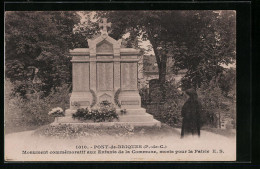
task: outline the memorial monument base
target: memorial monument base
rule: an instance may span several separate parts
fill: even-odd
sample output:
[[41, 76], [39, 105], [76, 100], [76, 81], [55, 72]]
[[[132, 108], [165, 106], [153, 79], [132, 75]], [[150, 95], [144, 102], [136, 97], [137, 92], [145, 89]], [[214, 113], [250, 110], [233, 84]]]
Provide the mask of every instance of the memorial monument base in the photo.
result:
[[155, 119], [154, 119], [152, 115], [148, 114], [144, 108], [139, 108], [137, 109], [126, 109], [126, 114], [123, 114], [123, 116], [120, 112], [121, 109], [117, 109], [116, 111], [119, 116], [119, 119], [112, 122], [98, 122], [86, 121], [82, 121], [75, 119], [72, 118], [72, 114], [76, 112], [76, 110], [71, 109], [67, 109], [65, 113], [65, 117], [56, 117], [55, 121], [51, 125], [66, 124], [78, 125], [97, 126], [111, 126], [120, 125], [125, 126], [123, 125], [140, 126], [144, 126], [153, 127], [151, 126], [161, 127], [161, 122], [160, 122]]

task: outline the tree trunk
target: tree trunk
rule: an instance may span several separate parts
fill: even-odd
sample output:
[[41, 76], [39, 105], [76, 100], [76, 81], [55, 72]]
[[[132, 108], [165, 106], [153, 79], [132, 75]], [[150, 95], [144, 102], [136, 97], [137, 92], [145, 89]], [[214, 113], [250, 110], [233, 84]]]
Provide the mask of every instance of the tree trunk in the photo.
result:
[[166, 70], [167, 56], [165, 52], [161, 55], [161, 58], [157, 49], [157, 47], [158, 47], [156, 42], [153, 38], [151, 31], [152, 30], [148, 30], [147, 32], [148, 34], [148, 38], [150, 42], [153, 47], [154, 53], [155, 53], [156, 61], [158, 66], [159, 76], [160, 87], [162, 95], [162, 99], [161, 102], [164, 102], [165, 100], [166, 93], [165, 88], [166, 74]]
[[167, 57], [166, 55], [162, 55], [160, 64], [158, 64], [159, 72], [159, 78], [161, 93], [162, 94], [162, 98], [161, 102], [165, 102], [166, 98], [166, 90], [165, 86], [166, 76], [166, 67]]
[[159, 79], [160, 83], [164, 84], [166, 80], [166, 68], [167, 56], [166, 55], [162, 55], [160, 63], [158, 64], [159, 74]]

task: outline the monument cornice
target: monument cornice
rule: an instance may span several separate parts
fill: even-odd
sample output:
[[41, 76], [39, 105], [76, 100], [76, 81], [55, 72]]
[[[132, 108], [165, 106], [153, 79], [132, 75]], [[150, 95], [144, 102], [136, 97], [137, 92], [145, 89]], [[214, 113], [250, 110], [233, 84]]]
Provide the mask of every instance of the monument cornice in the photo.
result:
[[89, 53], [89, 48], [76, 48], [72, 50], [69, 50], [70, 55], [73, 56], [88, 56], [90, 52]]
[[[71, 52], [69, 52], [71, 56], [89, 56], [90, 54], [89, 48], [76, 48], [72, 50], [69, 51]], [[127, 48], [123, 48], [119, 50], [120, 55], [126, 56], [127, 55], [137, 55], [141, 52], [140, 51], [136, 49]], [[116, 53], [95, 53], [96, 56], [101, 55], [113, 55]]]
[[140, 60], [138, 59], [129, 59], [121, 58], [105, 59], [97, 59], [93, 58], [91, 59], [85, 59], [71, 60], [71, 62], [137, 62]]

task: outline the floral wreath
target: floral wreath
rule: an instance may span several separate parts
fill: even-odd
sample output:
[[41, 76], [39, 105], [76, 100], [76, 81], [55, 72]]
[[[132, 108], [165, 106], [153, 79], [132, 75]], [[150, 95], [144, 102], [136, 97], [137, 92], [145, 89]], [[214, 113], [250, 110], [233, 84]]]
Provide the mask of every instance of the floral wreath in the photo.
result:
[[95, 93], [91, 88], [90, 91], [92, 95], [92, 104], [89, 106], [92, 107], [96, 104], [97, 100], [97, 98]]
[[117, 106], [121, 108], [121, 105], [119, 101], [119, 95], [121, 91], [120, 87], [115, 93], [114, 97], [114, 101]]

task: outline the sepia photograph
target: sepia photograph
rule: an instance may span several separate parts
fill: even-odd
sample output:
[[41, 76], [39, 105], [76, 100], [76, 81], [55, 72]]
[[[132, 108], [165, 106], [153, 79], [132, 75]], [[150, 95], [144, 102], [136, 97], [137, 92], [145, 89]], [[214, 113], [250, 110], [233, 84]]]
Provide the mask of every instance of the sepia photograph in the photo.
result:
[[236, 71], [236, 10], [112, 10], [82, 11], [5, 11], [4, 30], [5, 46], [4, 71], [4, 157], [6, 162], [29, 161], [211, 161], [237, 161], [237, 148]]

